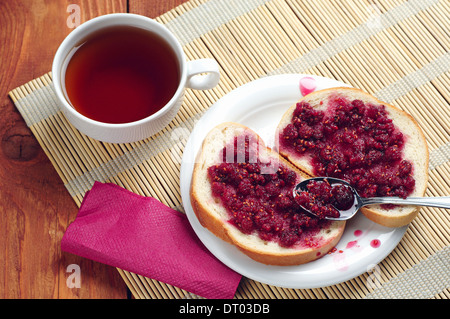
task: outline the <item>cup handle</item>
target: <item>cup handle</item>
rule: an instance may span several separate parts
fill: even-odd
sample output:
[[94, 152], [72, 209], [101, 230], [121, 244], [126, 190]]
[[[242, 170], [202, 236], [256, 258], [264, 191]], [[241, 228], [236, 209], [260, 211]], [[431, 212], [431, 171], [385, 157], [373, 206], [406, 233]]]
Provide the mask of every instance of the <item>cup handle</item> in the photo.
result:
[[[202, 90], [210, 89], [214, 87], [218, 84], [220, 77], [219, 64], [213, 59], [197, 59], [199, 60], [187, 61], [187, 81], [186, 86], [191, 89]], [[203, 75], [202, 73], [207, 73]]]

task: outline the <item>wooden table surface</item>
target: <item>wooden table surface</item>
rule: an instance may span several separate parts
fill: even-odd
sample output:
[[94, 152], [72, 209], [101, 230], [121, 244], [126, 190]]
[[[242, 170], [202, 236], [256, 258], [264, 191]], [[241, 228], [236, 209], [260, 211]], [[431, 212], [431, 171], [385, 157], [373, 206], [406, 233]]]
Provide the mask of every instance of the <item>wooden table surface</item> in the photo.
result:
[[[75, 219], [78, 209], [55, 170], [8, 96], [9, 91], [29, 81], [50, 71], [53, 57], [60, 43], [73, 29], [68, 26], [77, 20], [68, 19], [72, 12], [68, 6], [75, 4], [79, 6], [81, 23], [100, 15], [119, 12], [135, 13], [154, 18], [182, 3], [187, 0], [81, 0], [59, 1], [31, 0], [0, 0], [0, 140], [0, 299], [25, 298], [128, 298], [127, 287], [115, 268], [63, 252], [60, 248], [60, 242], [66, 228]], [[66, 283], [74, 271], [69, 265], [79, 265], [80, 273], [80, 288], [71, 287]]]

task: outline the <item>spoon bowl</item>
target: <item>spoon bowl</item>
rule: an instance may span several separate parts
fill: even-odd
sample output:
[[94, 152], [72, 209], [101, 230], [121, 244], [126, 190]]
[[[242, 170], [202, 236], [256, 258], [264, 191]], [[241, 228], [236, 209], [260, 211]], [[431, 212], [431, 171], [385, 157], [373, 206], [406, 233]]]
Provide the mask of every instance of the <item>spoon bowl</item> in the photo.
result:
[[339, 212], [338, 216], [319, 215], [310, 209], [300, 204], [303, 209], [309, 213], [318, 217], [331, 220], [347, 220], [353, 217], [358, 212], [360, 208], [367, 205], [380, 204], [412, 205], [436, 207], [450, 209], [450, 196], [444, 197], [410, 197], [405, 199], [397, 197], [382, 197], [362, 198], [357, 192], [349, 183], [341, 179], [329, 177], [314, 177], [316, 178], [307, 179], [296, 185], [293, 191], [294, 198], [303, 192], [310, 192], [308, 186], [312, 181], [322, 182], [326, 182], [330, 185], [332, 189], [337, 186], [348, 188], [352, 193], [354, 202], [343, 209], [336, 206], [335, 204], [331, 203], [332, 207]]

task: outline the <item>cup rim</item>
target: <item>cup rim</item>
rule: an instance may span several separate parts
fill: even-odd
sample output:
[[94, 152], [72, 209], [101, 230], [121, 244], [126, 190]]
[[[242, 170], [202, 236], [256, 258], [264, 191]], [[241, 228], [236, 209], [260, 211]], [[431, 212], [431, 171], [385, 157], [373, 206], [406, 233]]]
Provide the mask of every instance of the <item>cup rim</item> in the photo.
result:
[[[159, 118], [169, 111], [171, 108], [176, 106], [178, 100], [182, 94], [185, 88], [187, 75], [187, 71], [185, 55], [182, 47], [178, 40], [166, 26], [148, 17], [136, 14], [128, 13], [113, 13], [102, 15], [89, 20], [83, 23], [70, 33], [62, 42], [56, 51], [52, 66], [52, 74], [53, 84], [58, 98], [65, 111], [69, 112], [74, 116], [81, 120], [97, 126], [108, 128], [121, 128], [135, 126], [143, 124]], [[93, 25], [117, 18], [135, 19], [154, 25], [166, 32], [163, 38], [168, 42], [177, 55], [181, 73], [178, 87], [170, 100], [161, 108], [156, 112], [144, 118], [132, 122], [120, 123], [110, 123], [94, 120], [78, 112], [67, 100], [62, 91], [61, 72], [62, 66], [67, 55], [70, 49], [66, 52], [66, 47], [73, 47], [72, 42], [77, 41], [78, 34], [83, 32]], [[129, 23], [119, 22], [115, 25], [130, 25]], [[171, 41], [167, 41], [166, 37], [169, 37]], [[132, 25], [138, 27], [140, 26]]]

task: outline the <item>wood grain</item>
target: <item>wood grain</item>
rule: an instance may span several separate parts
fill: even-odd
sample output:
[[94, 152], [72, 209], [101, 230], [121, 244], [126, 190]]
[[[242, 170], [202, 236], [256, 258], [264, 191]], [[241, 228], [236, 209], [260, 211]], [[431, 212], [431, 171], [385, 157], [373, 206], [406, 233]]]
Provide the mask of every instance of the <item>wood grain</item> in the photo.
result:
[[[54, 54], [62, 40], [73, 30], [68, 27], [67, 19], [71, 13], [66, 11], [69, 4], [79, 5], [81, 23], [100, 15], [117, 12], [131, 12], [145, 15], [153, 18], [185, 1], [177, 0], [126, 1], [122, 0], [90, 1], [85, 0], [55, 1], [19, 0], [21, 1], [0, 1], [0, 59], [2, 66], [0, 80], [0, 186], [0, 259], [3, 263], [0, 267], [0, 299], [25, 298], [127, 298], [127, 288], [122, 278], [115, 268], [62, 252], [60, 248], [60, 242], [66, 228], [75, 219], [78, 209], [52, 165], [11, 101], [7, 94], [10, 90], [50, 71]], [[66, 282], [71, 272], [67, 272], [67, 267], [72, 264], [79, 265], [81, 274], [81, 288], [68, 288]]]

